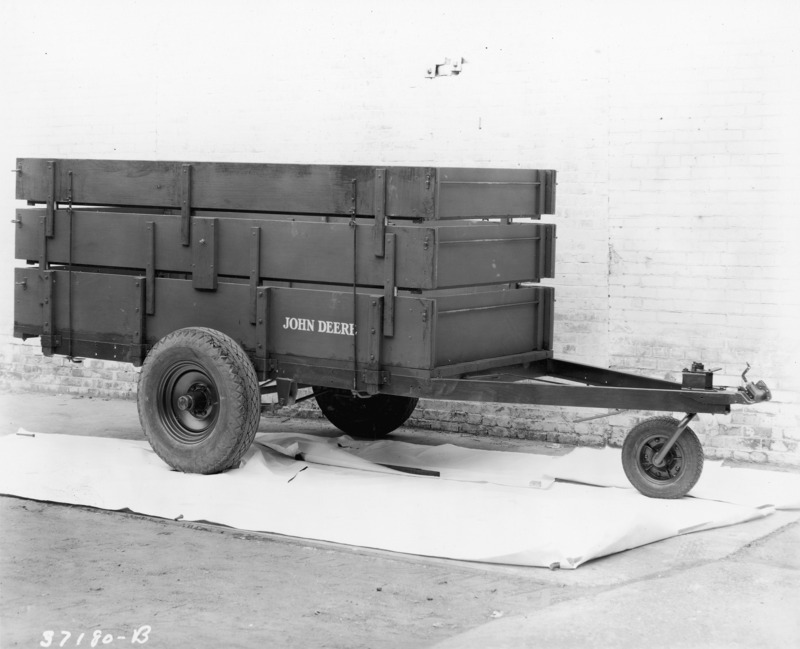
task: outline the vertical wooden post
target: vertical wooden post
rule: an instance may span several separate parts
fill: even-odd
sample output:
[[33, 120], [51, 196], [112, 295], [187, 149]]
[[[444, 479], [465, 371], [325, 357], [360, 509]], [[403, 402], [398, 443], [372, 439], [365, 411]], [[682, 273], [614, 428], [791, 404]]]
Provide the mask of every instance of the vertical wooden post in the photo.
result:
[[250, 229], [250, 257], [249, 261], [250, 281], [250, 323], [256, 325], [258, 308], [257, 303], [257, 293], [260, 280], [260, 255], [261, 227], [254, 227]]
[[190, 246], [191, 226], [191, 164], [183, 164], [181, 167], [180, 181], [181, 191], [181, 235], [182, 245], [186, 246]]
[[42, 317], [42, 330], [41, 343], [42, 351], [45, 356], [52, 356], [60, 341], [55, 333], [55, 313], [56, 315], [54, 288], [56, 277], [55, 271], [46, 271], [40, 274], [43, 282]]
[[146, 302], [145, 311], [147, 315], [153, 315], [155, 311], [155, 247], [156, 243], [155, 232], [155, 222], [150, 221], [146, 223], [146, 236], [145, 240], [146, 250], [146, 264], [145, 273], [146, 295]]
[[269, 330], [269, 298], [270, 292], [268, 287], [259, 287], [256, 293], [256, 314], [257, 316], [255, 324], [256, 328], [256, 346], [255, 357], [257, 361], [263, 360], [263, 367], [262, 380], [267, 380], [269, 376], [270, 366], [268, 357], [269, 353], [269, 342], [268, 338]]
[[394, 333], [395, 299], [396, 286], [395, 269], [395, 234], [391, 233], [385, 235], [384, 278], [384, 288], [383, 329], [383, 335], [387, 337], [393, 337]]
[[141, 366], [146, 354], [146, 305], [148, 298], [150, 292], [146, 277], [137, 275], [134, 279], [134, 291], [136, 295], [136, 301], [135, 312], [138, 316], [134, 319], [135, 327], [132, 337], [131, 344], [130, 360], [136, 367]]
[[40, 251], [39, 256], [39, 268], [44, 271], [48, 269], [47, 250], [47, 216], [40, 217], [40, 232], [41, 236], [39, 238]]
[[374, 211], [373, 248], [375, 256], [380, 257], [384, 257], [385, 251], [386, 203], [386, 168], [376, 168], [374, 178]]
[[47, 165], [48, 171], [48, 180], [49, 186], [46, 206], [45, 237], [53, 237], [54, 233], [54, 226], [56, 195], [57, 171], [57, 166], [55, 161], [48, 161]]

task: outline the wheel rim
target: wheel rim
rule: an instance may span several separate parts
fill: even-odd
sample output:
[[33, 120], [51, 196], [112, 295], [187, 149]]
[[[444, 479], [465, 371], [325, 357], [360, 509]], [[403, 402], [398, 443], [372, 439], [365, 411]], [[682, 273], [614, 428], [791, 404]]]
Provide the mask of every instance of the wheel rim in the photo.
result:
[[679, 478], [684, 469], [684, 457], [681, 445], [677, 441], [666, 455], [662, 464], [657, 466], [653, 460], [667, 441], [667, 436], [655, 435], [645, 439], [640, 448], [638, 456], [639, 464], [644, 474], [649, 480], [658, 483], [672, 482]]
[[172, 366], [163, 376], [159, 385], [158, 411], [160, 419], [169, 435], [178, 441], [188, 444], [199, 443], [209, 436], [219, 416], [219, 397], [214, 380], [200, 364], [187, 361], [183, 361]]

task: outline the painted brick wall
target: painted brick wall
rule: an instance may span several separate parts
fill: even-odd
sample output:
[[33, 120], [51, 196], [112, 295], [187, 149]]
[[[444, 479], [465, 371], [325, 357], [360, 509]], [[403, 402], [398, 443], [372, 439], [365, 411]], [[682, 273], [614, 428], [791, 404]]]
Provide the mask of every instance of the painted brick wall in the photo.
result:
[[[543, 167], [559, 169], [557, 272], [555, 353], [568, 359], [674, 379], [694, 359], [718, 368], [721, 382], [735, 384], [747, 360], [774, 390], [775, 401], [723, 417], [702, 417], [697, 427], [711, 456], [800, 463], [800, 357], [796, 323], [800, 310], [797, 215], [799, 170], [800, 52], [795, 44], [800, 12], [795, 2], [671, 2], [660, 7], [618, 2], [523, 3], [406, 2], [401, 9], [364, 2], [288, 4], [177, 2], [85, 2], [79, 20], [72, 8], [53, 3], [8, 3], [0, 83], [11, 92], [3, 105], [2, 161], [11, 169], [16, 156], [98, 157], [289, 162]], [[588, 444], [617, 443], [642, 412], [575, 422], [608, 411], [459, 404], [423, 403], [412, 421], [422, 427]], [[88, 361], [80, 366], [41, 358], [33, 345], [10, 340], [11, 308], [0, 309], [0, 387], [133, 396], [137, 374], [131, 367]], [[12, 305], [12, 243], [9, 235], [0, 240], [0, 299]], [[425, 79], [425, 70], [447, 56], [467, 59], [460, 76]], [[0, 205], [13, 214], [13, 179], [0, 185]]]

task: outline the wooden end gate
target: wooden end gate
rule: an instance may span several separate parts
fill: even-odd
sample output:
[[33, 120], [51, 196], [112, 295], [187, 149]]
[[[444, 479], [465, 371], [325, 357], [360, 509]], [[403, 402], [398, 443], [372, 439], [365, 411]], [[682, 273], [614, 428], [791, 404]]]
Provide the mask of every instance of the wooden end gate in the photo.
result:
[[236, 466], [256, 435], [263, 393], [277, 392], [281, 406], [295, 403], [298, 387], [310, 386], [324, 416], [348, 435], [384, 437], [407, 420], [420, 398], [687, 412], [681, 422], [666, 416], [646, 420], [632, 429], [623, 446], [623, 467], [634, 486], [648, 496], [667, 498], [684, 496], [698, 480], [704, 459], [699, 440], [687, 425], [697, 413], [728, 413], [732, 404], [749, 404], [771, 398], [763, 381], [734, 388], [713, 388], [712, 375], [697, 364], [684, 373], [682, 384], [558, 360], [552, 354], [554, 290], [538, 282], [554, 276], [556, 227], [539, 219], [555, 210], [555, 171], [536, 170], [18, 159], [16, 196], [30, 206], [16, 211], [15, 257], [28, 263], [16, 270], [14, 335], [21, 338], [40, 337], [44, 354], [109, 359], [143, 366], [137, 403], [144, 432], [154, 449], [173, 469], [211, 474]]

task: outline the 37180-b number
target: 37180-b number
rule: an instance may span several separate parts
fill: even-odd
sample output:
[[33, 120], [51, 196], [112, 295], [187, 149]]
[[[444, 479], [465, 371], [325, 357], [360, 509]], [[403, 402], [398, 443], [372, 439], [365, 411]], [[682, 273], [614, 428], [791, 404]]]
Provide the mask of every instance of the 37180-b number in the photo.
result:
[[97, 647], [103, 645], [110, 645], [116, 642], [129, 642], [134, 645], [147, 643], [152, 629], [150, 625], [143, 625], [132, 630], [131, 635], [119, 635], [109, 632], [104, 632], [98, 629], [91, 632], [83, 632], [76, 634], [66, 630], [57, 631], [51, 630], [44, 631], [39, 645], [44, 648], [53, 647], [80, 646]]

